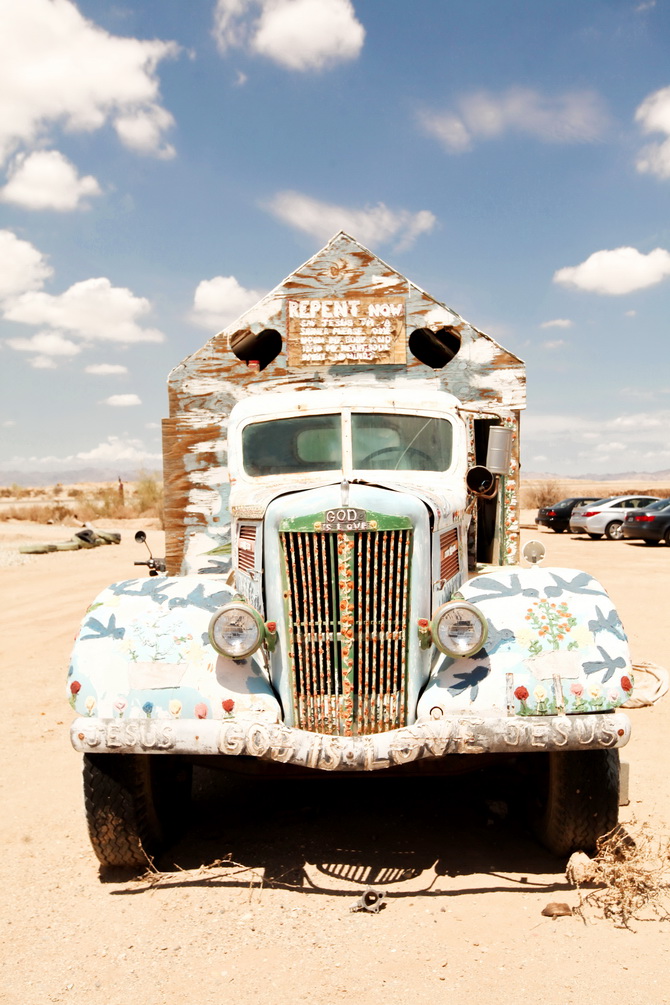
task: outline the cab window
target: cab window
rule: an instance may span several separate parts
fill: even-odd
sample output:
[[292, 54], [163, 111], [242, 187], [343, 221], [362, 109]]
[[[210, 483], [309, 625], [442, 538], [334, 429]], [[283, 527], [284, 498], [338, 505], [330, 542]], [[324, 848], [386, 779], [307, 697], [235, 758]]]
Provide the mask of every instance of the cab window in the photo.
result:
[[434, 471], [445, 471], [451, 466], [453, 432], [451, 424], [448, 420], [440, 418], [392, 413], [352, 413], [353, 467], [361, 469]]
[[303, 416], [248, 424], [242, 432], [243, 466], [246, 473], [254, 477], [273, 475], [305, 473], [342, 468], [341, 416], [337, 414], [327, 415]]

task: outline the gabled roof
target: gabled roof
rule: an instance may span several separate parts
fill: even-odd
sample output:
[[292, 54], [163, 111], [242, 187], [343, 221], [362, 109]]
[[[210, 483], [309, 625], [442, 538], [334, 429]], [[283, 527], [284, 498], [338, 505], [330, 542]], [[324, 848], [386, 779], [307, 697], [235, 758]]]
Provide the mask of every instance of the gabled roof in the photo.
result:
[[[195, 409], [226, 414], [252, 383], [254, 392], [292, 387], [324, 386], [381, 381], [399, 386], [428, 381], [455, 395], [465, 404], [475, 407], [497, 405], [507, 410], [525, 407], [525, 369], [522, 361], [341, 230], [328, 244], [282, 281], [262, 299], [185, 360], [170, 374], [171, 415]], [[247, 365], [249, 360], [260, 360], [261, 373]]]

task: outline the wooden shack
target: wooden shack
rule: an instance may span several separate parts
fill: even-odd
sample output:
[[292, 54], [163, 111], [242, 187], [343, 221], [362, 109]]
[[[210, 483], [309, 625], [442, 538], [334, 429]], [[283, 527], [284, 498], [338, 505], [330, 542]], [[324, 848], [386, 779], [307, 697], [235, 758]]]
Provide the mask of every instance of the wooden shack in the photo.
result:
[[234, 403], [250, 395], [273, 391], [386, 383], [396, 387], [416, 387], [418, 400], [424, 387], [445, 390], [459, 398], [473, 428], [472, 463], [483, 463], [479, 434], [492, 422], [502, 422], [516, 431], [512, 463], [504, 484], [503, 561], [516, 561], [518, 545], [518, 434], [520, 410], [525, 407], [525, 363], [405, 277], [342, 231], [324, 247], [240, 317], [177, 366], [169, 376], [169, 418], [163, 420], [166, 542], [168, 573], [217, 571], [216, 564], [205, 559], [221, 542], [223, 528], [229, 523], [227, 472], [227, 421]]

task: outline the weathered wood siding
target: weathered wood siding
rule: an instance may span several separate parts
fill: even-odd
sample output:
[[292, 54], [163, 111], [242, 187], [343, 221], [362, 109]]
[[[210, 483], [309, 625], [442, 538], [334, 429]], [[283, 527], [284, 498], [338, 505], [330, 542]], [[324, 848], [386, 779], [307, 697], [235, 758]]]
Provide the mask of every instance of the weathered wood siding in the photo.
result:
[[[249, 395], [291, 389], [385, 384], [398, 387], [416, 387], [419, 401], [422, 388], [434, 387], [455, 394], [467, 408], [487, 409], [507, 418], [518, 428], [518, 413], [525, 405], [525, 368], [523, 362], [345, 234], [340, 232], [319, 252], [238, 319], [177, 366], [169, 376], [170, 419], [164, 420], [164, 455], [168, 572], [179, 573], [190, 541], [203, 533], [213, 541], [216, 522], [224, 517], [227, 498], [226, 455], [227, 419], [234, 404]], [[378, 302], [395, 312], [394, 319], [384, 322], [390, 334], [388, 351], [381, 349], [370, 362], [310, 364], [303, 357], [297, 365], [288, 365], [300, 355], [298, 322], [289, 312], [290, 303], [305, 301]], [[438, 370], [417, 359], [409, 349], [410, 336], [416, 331], [443, 332], [460, 348], [452, 360]], [[229, 344], [247, 341], [270, 329], [281, 337], [281, 350], [262, 372], [256, 372], [233, 353]], [[516, 493], [509, 493], [510, 530], [517, 515]]]

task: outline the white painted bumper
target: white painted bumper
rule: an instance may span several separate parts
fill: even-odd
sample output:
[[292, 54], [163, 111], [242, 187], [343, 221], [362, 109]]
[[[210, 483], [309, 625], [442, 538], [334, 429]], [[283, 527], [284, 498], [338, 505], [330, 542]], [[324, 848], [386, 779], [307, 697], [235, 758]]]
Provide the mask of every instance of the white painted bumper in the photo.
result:
[[233, 756], [243, 755], [316, 769], [365, 771], [378, 770], [424, 758], [440, 758], [452, 754], [515, 753], [537, 751], [602, 749], [624, 746], [630, 738], [630, 720], [622, 712], [570, 716], [486, 717], [455, 716], [420, 721], [411, 726], [375, 735], [344, 737], [313, 733], [251, 718], [233, 718], [225, 720], [132, 720], [79, 718], [71, 725], [71, 740], [75, 749], [85, 753], [148, 753]]

